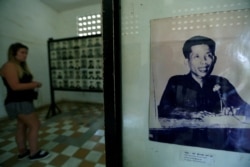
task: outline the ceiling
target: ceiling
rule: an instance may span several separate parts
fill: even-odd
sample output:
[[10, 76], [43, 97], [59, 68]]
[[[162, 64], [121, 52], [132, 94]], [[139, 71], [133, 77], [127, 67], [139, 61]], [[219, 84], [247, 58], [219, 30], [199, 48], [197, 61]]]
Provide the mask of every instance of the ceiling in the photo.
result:
[[100, 4], [102, 0], [40, 0], [40, 1], [54, 10], [58, 12], [63, 12], [65, 11], [74, 9], [82, 7], [96, 4]]

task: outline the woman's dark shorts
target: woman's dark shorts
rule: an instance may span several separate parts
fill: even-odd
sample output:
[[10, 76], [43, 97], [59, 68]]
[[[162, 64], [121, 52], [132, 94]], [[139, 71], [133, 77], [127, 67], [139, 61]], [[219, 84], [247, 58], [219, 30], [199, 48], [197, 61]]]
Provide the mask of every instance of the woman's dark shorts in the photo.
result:
[[9, 118], [13, 119], [14, 118], [18, 118], [16, 117], [20, 114], [29, 114], [33, 112], [35, 108], [34, 107], [33, 102], [30, 102], [26, 101], [24, 102], [12, 102], [5, 105], [5, 108], [9, 117]]

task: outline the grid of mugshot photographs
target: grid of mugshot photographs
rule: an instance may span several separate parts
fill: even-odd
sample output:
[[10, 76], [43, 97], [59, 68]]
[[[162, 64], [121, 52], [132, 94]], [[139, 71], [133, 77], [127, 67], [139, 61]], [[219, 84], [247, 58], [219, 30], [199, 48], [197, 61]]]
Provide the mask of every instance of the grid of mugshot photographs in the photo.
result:
[[103, 65], [102, 46], [101, 37], [92, 37], [90, 38], [80, 38], [67, 40], [55, 41], [50, 41], [50, 52], [52, 84], [53, 88], [64, 89], [69, 89], [92, 90], [103, 90]]

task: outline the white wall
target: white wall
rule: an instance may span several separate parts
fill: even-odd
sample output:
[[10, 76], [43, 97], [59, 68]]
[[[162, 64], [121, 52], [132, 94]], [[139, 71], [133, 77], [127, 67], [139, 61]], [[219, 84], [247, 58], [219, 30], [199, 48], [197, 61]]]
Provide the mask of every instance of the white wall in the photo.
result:
[[[60, 13], [61, 21], [61, 25], [57, 32], [58, 32], [59, 36], [58, 36], [59, 38], [66, 37], [72, 37], [76, 36], [77, 32], [76, 26], [76, 17], [79, 16], [84, 16], [94, 14], [101, 13], [101, 4], [95, 4], [97, 5], [85, 6], [87, 7], [82, 7], [75, 9], [67, 11]], [[54, 37], [52, 38], [56, 38], [58, 37]]]
[[[41, 81], [43, 85], [39, 92], [39, 98], [35, 102], [36, 107], [50, 104], [50, 94], [49, 79], [47, 45], [48, 38], [52, 38], [56, 39], [72, 37], [76, 36], [76, 28], [75, 23], [77, 15], [91, 14], [101, 12], [101, 4], [87, 7], [79, 7], [78, 9], [72, 10], [62, 13], [58, 13], [42, 3], [38, 0], [0, 0], [0, 19], [1, 23], [0, 30], [0, 67], [7, 59], [7, 51], [10, 44], [16, 42], [20, 42], [29, 46], [29, 50], [28, 63], [37, 81]], [[59, 92], [56, 96], [56, 101], [61, 100], [75, 100], [93, 102], [103, 102], [103, 93], [91, 93], [83, 92], [69, 93]], [[0, 117], [6, 117], [6, 113], [3, 105], [6, 92], [4, 85], [1, 80], [0, 85]]]
[[[150, 69], [150, 20], [155, 19], [192, 14], [231, 10], [249, 8], [250, 4], [250, 0], [208, 0], [159, 0], [155, 1], [149, 0], [121, 0], [122, 20], [122, 111], [123, 123], [122, 121], [123, 131], [123, 163], [124, 167], [204, 167], [235, 167], [233, 166], [248, 167], [250, 164], [250, 159], [249, 154], [245, 154], [192, 147], [174, 145], [163, 143], [153, 142], [148, 140], [149, 119], [148, 115], [149, 111]], [[197, 163], [184, 161], [181, 157], [181, 153], [186, 150], [215, 156], [210, 163]]]

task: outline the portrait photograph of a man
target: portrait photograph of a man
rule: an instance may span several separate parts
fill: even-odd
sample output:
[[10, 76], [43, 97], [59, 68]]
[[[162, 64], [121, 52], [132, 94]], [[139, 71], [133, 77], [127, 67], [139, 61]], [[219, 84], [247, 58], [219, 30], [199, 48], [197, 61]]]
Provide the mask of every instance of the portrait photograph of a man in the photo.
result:
[[196, 147], [200, 147], [221, 150], [239, 152], [250, 152], [250, 97], [248, 88], [250, 84], [248, 80], [250, 76], [249, 68], [250, 62], [250, 47], [246, 41], [250, 40], [249, 24], [245, 15], [250, 13], [248, 9], [244, 11], [235, 11], [204, 14], [152, 20], [151, 25], [150, 62], [151, 60], [150, 93], [149, 128], [149, 139], [153, 141]]

